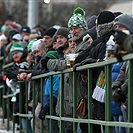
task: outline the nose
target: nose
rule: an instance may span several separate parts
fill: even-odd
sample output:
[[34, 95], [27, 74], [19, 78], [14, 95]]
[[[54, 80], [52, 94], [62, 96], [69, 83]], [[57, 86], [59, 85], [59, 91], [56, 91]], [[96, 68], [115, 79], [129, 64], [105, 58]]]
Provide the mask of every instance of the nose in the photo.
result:
[[60, 42], [61, 38], [57, 38], [57, 42]]
[[73, 28], [72, 30], [71, 28], [71, 34], [73, 34], [73, 36], [76, 32], [77, 31]]

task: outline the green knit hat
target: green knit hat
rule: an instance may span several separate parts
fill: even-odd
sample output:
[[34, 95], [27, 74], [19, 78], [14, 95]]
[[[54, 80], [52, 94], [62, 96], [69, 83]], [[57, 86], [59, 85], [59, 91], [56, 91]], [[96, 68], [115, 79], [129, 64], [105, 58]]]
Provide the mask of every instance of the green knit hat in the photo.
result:
[[45, 59], [47, 57], [51, 59], [59, 59], [59, 56], [57, 51], [48, 51], [45, 56]]
[[87, 29], [87, 23], [85, 19], [85, 12], [82, 8], [78, 7], [74, 10], [72, 17], [69, 19], [68, 26], [68, 28], [75, 27], [77, 27]]
[[29, 67], [29, 66], [28, 62], [24, 62], [20, 63], [19, 67], [23, 69], [28, 69]]
[[17, 42], [15, 42], [12, 46], [10, 50], [10, 52], [24, 52], [24, 50], [22, 46]]
[[31, 51], [31, 48], [34, 42], [38, 40], [36, 38], [32, 40], [31, 40], [28, 45], [27, 48], [28, 46], [28, 51]]

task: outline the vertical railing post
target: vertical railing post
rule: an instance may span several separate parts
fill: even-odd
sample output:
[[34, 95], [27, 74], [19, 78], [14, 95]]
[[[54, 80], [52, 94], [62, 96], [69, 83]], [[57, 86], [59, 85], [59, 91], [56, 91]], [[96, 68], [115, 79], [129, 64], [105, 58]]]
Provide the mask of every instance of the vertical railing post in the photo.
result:
[[[77, 118], [77, 73], [74, 73], [73, 71], [73, 118]], [[74, 133], [76, 133], [77, 127], [77, 123], [73, 122], [73, 129]]]
[[[54, 75], [50, 76], [50, 116], [54, 115], [53, 114], [53, 76]], [[49, 123], [50, 125], [49, 124], [50, 130], [49, 128], [50, 131], [48, 132], [53, 133], [53, 120], [52, 119], [48, 120], [51, 122]]]
[[[2, 100], [3, 102], [2, 94], [3, 90], [1, 90], [5, 88], [0, 88], [0, 107], [2, 107]], [[0, 72], [3, 73], [2, 71], [3, 65], [3, 57], [0, 57]]]
[[35, 91], [36, 89], [35, 86], [36, 88], [35, 84], [35, 80], [32, 80], [32, 85], [33, 89], [32, 87], [33, 94], [32, 92], [33, 104], [32, 108], [33, 116], [33, 124], [32, 122], [33, 126], [32, 124], [33, 129], [33, 133], [35, 133]]
[[[25, 106], [25, 114], [28, 114], [28, 91], [29, 87], [28, 89], [28, 84], [29, 83], [25, 82], [25, 99], [26, 97]], [[28, 129], [29, 131], [28, 126], [29, 126], [28, 123], [28, 119], [30, 118], [26, 117], [26, 132], [28, 133]]]
[[[88, 120], [91, 119], [92, 119], [92, 69], [88, 69], [88, 102], [87, 100], [88, 104]], [[88, 132], [91, 133], [92, 133], [92, 124], [90, 123], [88, 123]]]
[[19, 81], [18, 85], [19, 84], [20, 91], [19, 96], [19, 115], [20, 113], [19, 117], [20, 131], [20, 133], [22, 133], [22, 117], [20, 116], [22, 113], [22, 91], [23, 87], [22, 89]]
[[[133, 59], [131, 60], [129, 60], [127, 64], [128, 65], [130, 65], [126, 67], [129, 67], [129, 73], [128, 78], [129, 76], [128, 85], [128, 122], [133, 122], [133, 80], [132, 82], [133, 76]], [[129, 128], [128, 129], [128, 133], [132, 133], [133, 131], [133, 129]]]
[[[59, 98], [60, 102], [60, 117], [63, 117], [64, 115], [63, 116], [64, 112], [64, 74], [62, 74], [64, 73], [60, 74], [60, 92], [59, 96], [60, 100]], [[61, 119], [60, 121], [60, 133], [63, 133], [64, 131], [64, 123]]]
[[[45, 79], [41, 78], [41, 82], [40, 91], [38, 93], [40, 92], [40, 94], [37, 94], [41, 96], [40, 99], [41, 105], [43, 105], [43, 98], [44, 94], [43, 96], [44, 92], [44, 83], [46, 82], [42, 81]], [[41, 125], [41, 133], [43, 133], [44, 128], [43, 124], [44, 126], [44, 121], [42, 120], [40, 121]]]
[[[10, 97], [8, 97], [7, 100], [7, 131], [9, 131], [9, 121], [10, 113], [9, 115], [10, 111]], [[9, 86], [7, 91], [8, 95], [7, 93], [8, 96], [10, 93], [10, 89]]]
[[[6, 108], [6, 99], [3, 97], [2, 105], [3, 111], [3, 123], [5, 123], [5, 115], [7, 115]], [[3, 94], [2, 93], [3, 96], [7, 93], [6, 92], [7, 87], [5, 83], [4, 85]]]
[[[106, 93], [105, 108], [105, 121], [111, 121], [111, 106], [112, 92], [111, 88], [112, 82], [112, 69], [111, 65], [107, 65], [106, 67], [105, 65], [105, 82], [106, 86], [105, 84], [106, 88]], [[110, 126], [106, 126], [105, 128], [105, 132], [108, 133], [112, 133], [112, 128]]]

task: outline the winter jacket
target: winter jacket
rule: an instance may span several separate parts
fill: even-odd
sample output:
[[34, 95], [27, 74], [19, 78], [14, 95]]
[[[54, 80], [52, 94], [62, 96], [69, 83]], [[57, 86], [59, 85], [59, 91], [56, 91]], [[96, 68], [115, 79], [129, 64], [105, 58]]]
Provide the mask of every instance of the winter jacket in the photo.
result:
[[[65, 76], [64, 80], [65, 78], [64, 85], [64, 115], [67, 116], [72, 116], [73, 104], [73, 73], [65, 73], [64, 77]], [[67, 61], [65, 60], [57, 59], [53, 59], [55, 60], [50, 59], [47, 64], [47, 68], [54, 71], [61, 71], [67, 68]], [[75, 47], [74, 52], [76, 53], [80, 53], [81, 51], [86, 49], [89, 45], [89, 44], [90, 43], [81, 41], [83, 40], [83, 35], [82, 37], [75, 41], [77, 41], [76, 49]], [[78, 76], [78, 86], [77, 90], [78, 94], [78, 100], [82, 97], [81, 94], [80, 90], [82, 90], [79, 88], [83, 87], [81, 88], [85, 87], [81, 84], [81, 78], [79, 74]], [[57, 102], [57, 112], [59, 115], [59, 102]], [[58, 99], [60, 100], [60, 96]]]
[[[46, 77], [48, 78], [45, 78], [44, 87], [44, 94], [43, 105], [46, 106], [50, 106], [50, 77]], [[59, 76], [56, 74], [57, 75], [53, 75], [53, 95], [54, 99], [57, 99], [58, 97], [59, 92], [60, 84]], [[49, 72], [52, 72], [50, 69]], [[46, 97], [48, 98], [45, 98]]]
[[40, 59], [37, 64], [33, 66], [31, 72], [33, 77], [34, 76], [46, 73], [49, 71], [45, 68], [43, 68], [43, 66], [41, 64], [41, 58], [42, 60], [45, 56], [45, 52], [40, 58]]
[[[21, 96], [22, 100], [21, 98], [22, 104], [20, 105], [20, 101], [19, 96], [20, 94], [17, 94], [16, 97], [16, 101], [14, 105], [15, 107], [14, 106], [14, 111], [15, 113], [20, 111], [19, 110], [19, 109], [21, 105], [22, 109], [22, 112], [19, 113], [25, 113], [26, 109], [25, 111], [25, 104], [26, 100], [25, 102], [26, 98], [25, 91], [26, 91], [25, 84], [25, 82], [22, 82], [20, 83], [19, 84], [20, 93], [22, 94], [22, 98]], [[27, 53], [25, 52], [23, 52], [23, 54], [20, 60], [21, 61], [15, 62], [14, 61], [14, 65], [10, 68], [8, 69], [14, 69], [13, 73], [12, 74], [13, 79], [11, 79], [17, 82], [17, 75], [19, 71], [20, 68], [21, 70], [21, 64], [22, 66], [23, 62], [26, 62]], [[9, 78], [8, 75], [7, 73], [7, 78]]]
[[124, 94], [127, 95], [128, 89], [128, 63], [126, 62], [124, 62], [121, 68], [120, 73], [118, 76], [118, 78], [113, 82], [112, 87], [112, 91], [113, 91], [117, 88], [121, 88]]
[[[117, 78], [120, 72], [121, 67], [123, 64], [123, 62], [118, 62], [120, 63], [116, 63], [112, 65], [112, 82], [114, 82]], [[121, 107], [120, 104], [119, 104], [115, 102], [114, 101], [113, 99], [111, 103], [112, 105], [112, 115], [115, 116], [122, 115]]]

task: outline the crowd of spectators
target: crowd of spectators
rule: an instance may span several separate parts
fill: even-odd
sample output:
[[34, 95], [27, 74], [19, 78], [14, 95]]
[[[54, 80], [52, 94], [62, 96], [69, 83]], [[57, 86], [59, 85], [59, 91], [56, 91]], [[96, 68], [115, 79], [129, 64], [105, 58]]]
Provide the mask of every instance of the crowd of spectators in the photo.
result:
[[[18, 81], [26, 81], [31, 87], [31, 78], [34, 76], [46, 73], [61, 71], [68, 68], [73, 67], [73, 71], [69, 73], [64, 73], [64, 112], [63, 116], [73, 118], [73, 72], [77, 75], [77, 105], [81, 98], [87, 96], [88, 92], [88, 74], [86, 70], [82, 71], [77, 71], [77, 67], [93, 63], [105, 61], [117, 57], [118, 63], [112, 65], [112, 121], [124, 122], [128, 122], [128, 113], [127, 109], [128, 105], [128, 73], [129, 65], [128, 61], [123, 61], [121, 56], [133, 52], [133, 16], [119, 12], [103, 11], [96, 16], [95, 15], [91, 17], [86, 22], [84, 9], [77, 7], [68, 21], [68, 26], [53, 26], [46, 28], [40, 24], [32, 28], [27, 26], [23, 26], [14, 21], [11, 17], [8, 17], [0, 30], [0, 57], [4, 57], [4, 64], [8, 64], [13, 62], [13, 65], [4, 72], [0, 74], [0, 82], [6, 84], [11, 89], [11, 93], [15, 95], [11, 98], [11, 102], [15, 102], [15, 113], [19, 112], [19, 94], [21, 89], [22, 97], [22, 113], [26, 113], [25, 105], [26, 93], [25, 82], [20, 83], [19, 89], [17, 86]], [[106, 91], [105, 76], [105, 71], [103, 67], [92, 69], [92, 102], [92, 119], [97, 120], [105, 120], [105, 95]], [[36, 91], [37, 99], [37, 103], [35, 111], [35, 133], [40, 132], [41, 128], [40, 121], [43, 120], [43, 128], [44, 132], [50, 132], [49, 123], [51, 122], [44, 116], [50, 113], [50, 76], [43, 78], [43, 88], [38, 84]], [[58, 74], [53, 75], [53, 115], [58, 116], [60, 115], [60, 90], [61, 92], [60, 77], [59, 73]], [[28, 128], [28, 133], [32, 133], [33, 125], [33, 119], [28, 119], [28, 127], [26, 124], [26, 118], [22, 118], [22, 125], [24, 133], [26, 133]], [[65, 121], [64, 124], [64, 133], [73, 133], [73, 123]], [[88, 132], [88, 125], [77, 123], [77, 133], [84, 133]], [[93, 124], [93, 133], [100, 133], [105, 132], [104, 126], [97, 125]], [[128, 129], [116, 126], [112, 128], [112, 133], [126, 133]], [[54, 133], [59, 133], [59, 123], [54, 119], [53, 130]], [[71, 56], [75, 56], [74, 65], [72, 67], [70, 60]], [[43, 92], [43, 103], [40, 102], [39, 97], [41, 92]], [[28, 88], [33, 92], [32, 91], [32, 87]], [[18, 126], [20, 123], [17, 120]], [[32, 96], [31, 97], [30, 101], [32, 101]], [[29, 95], [32, 95], [30, 92]]]

